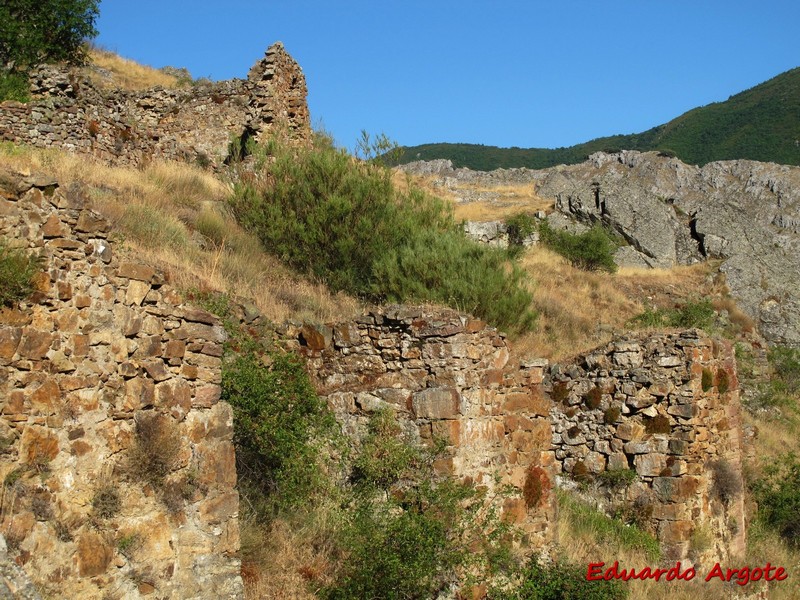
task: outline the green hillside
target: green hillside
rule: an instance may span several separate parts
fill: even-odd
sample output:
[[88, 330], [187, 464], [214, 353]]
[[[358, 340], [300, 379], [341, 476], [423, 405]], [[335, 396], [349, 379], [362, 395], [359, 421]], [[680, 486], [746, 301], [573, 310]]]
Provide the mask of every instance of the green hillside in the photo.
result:
[[675, 155], [686, 163], [702, 165], [716, 160], [745, 159], [800, 165], [800, 66], [721, 102], [694, 109], [665, 124], [641, 133], [598, 138], [572, 147], [553, 149], [502, 148], [471, 144], [427, 144], [405, 148], [400, 163], [441, 158], [450, 158], [455, 166], [481, 170], [518, 167], [541, 168], [581, 162], [591, 153], [602, 150], [658, 150]]

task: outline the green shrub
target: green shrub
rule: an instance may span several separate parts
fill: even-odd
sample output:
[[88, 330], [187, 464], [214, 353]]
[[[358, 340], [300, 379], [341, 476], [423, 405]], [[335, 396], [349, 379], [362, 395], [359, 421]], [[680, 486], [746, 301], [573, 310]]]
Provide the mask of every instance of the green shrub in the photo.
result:
[[605, 424], [614, 424], [619, 418], [621, 414], [621, 408], [618, 406], [612, 406], [605, 411], [603, 420]]
[[764, 476], [751, 484], [758, 507], [758, 518], [770, 527], [777, 531], [786, 542], [795, 548], [800, 548], [800, 462], [795, 455], [789, 454], [765, 467]]
[[768, 351], [768, 359], [774, 370], [781, 387], [786, 393], [793, 394], [800, 392], [800, 349], [777, 346]]
[[262, 150], [272, 154], [272, 160], [265, 162], [265, 184], [259, 186], [238, 183], [231, 204], [237, 219], [260, 238], [265, 248], [297, 269], [320, 278], [335, 290], [343, 290], [376, 301], [426, 301], [444, 303], [472, 313], [510, 331], [521, 331], [532, 326], [534, 317], [529, 307], [531, 296], [522, 284], [522, 272], [513, 266], [509, 269], [505, 253], [475, 243], [467, 239], [453, 221], [452, 212], [442, 200], [434, 198], [413, 187], [406, 192], [399, 191], [392, 182], [391, 171], [377, 164], [357, 162], [344, 151], [328, 147], [292, 150], [273, 142]]
[[715, 314], [713, 306], [709, 298], [697, 301], [691, 301], [669, 313], [668, 318], [668, 322], [669, 326], [679, 328], [695, 328], [708, 329], [714, 324]]
[[534, 555], [529, 560], [521, 574], [521, 581], [516, 589], [510, 592], [495, 592], [490, 596], [494, 600], [620, 600], [628, 597], [628, 589], [623, 581], [588, 581], [586, 577], [587, 569], [585, 564], [570, 563], [563, 559], [545, 565], [541, 564], [538, 556]]
[[708, 367], [703, 368], [701, 378], [701, 385], [703, 392], [709, 391], [713, 386], [713, 373]]
[[324, 402], [319, 399], [311, 385], [301, 359], [295, 355], [278, 350], [263, 352], [253, 343], [241, 342], [243, 346], [223, 361], [222, 386], [222, 399], [231, 404], [234, 414], [234, 440], [237, 452], [237, 466], [241, 477], [264, 497], [266, 516], [273, 516], [282, 510], [305, 504], [325, 485], [318, 458], [323, 435], [333, 427], [334, 421]]
[[598, 474], [597, 479], [601, 482], [613, 488], [627, 487], [635, 481], [638, 476], [635, 470], [631, 469], [614, 469], [604, 471]]
[[388, 489], [405, 475], [422, 458], [419, 450], [404, 438], [395, 413], [390, 410], [383, 410], [375, 413], [370, 420], [367, 437], [363, 440], [361, 450], [354, 463], [352, 479], [356, 483], [369, 485], [384, 489]]
[[0, 241], [0, 305], [11, 306], [29, 296], [33, 291], [33, 278], [42, 269], [42, 260], [38, 257], [19, 249], [9, 248]]
[[613, 260], [613, 256], [617, 246], [610, 235], [600, 225], [596, 225], [589, 230], [581, 234], [575, 234], [552, 228], [547, 221], [542, 221], [540, 228], [541, 241], [546, 245], [569, 260], [575, 267], [589, 271], [600, 270], [610, 272], [615, 272], [617, 267]]
[[507, 219], [505, 223], [510, 245], [512, 250], [522, 248], [523, 244], [526, 239], [537, 231], [537, 221], [527, 213], [519, 213]]
[[587, 407], [588, 408], [593, 410], [599, 408], [602, 401], [602, 391], [599, 387], [595, 386], [584, 395], [583, 399]]
[[720, 459], [711, 463], [712, 479], [712, 489], [716, 497], [727, 506], [737, 497], [742, 493], [742, 481], [740, 476], [736, 471], [730, 462], [724, 459]]
[[101, 519], [107, 519], [112, 518], [118, 514], [122, 505], [121, 499], [117, 487], [109, 484], [106, 484], [97, 489], [92, 499], [92, 504], [93, 514]]
[[129, 451], [129, 464], [131, 472], [142, 481], [150, 484], [157, 489], [162, 489], [166, 482], [166, 477], [177, 467], [178, 456], [181, 446], [181, 438], [175, 422], [171, 417], [153, 412], [141, 412], [136, 415], [135, 422], [135, 440]]
[[635, 506], [637, 501], [632, 508], [638, 513], [637, 518], [629, 519], [630, 525], [623, 521], [609, 517], [592, 506], [581, 501], [564, 492], [559, 492], [557, 496], [560, 508], [564, 511], [572, 525], [578, 532], [590, 532], [600, 543], [604, 542], [618, 545], [629, 550], [642, 550], [650, 560], [657, 560], [660, 556], [660, 547], [658, 541], [651, 535], [640, 528], [652, 513], [653, 502], [645, 497], [640, 495], [642, 507]]
[[28, 102], [30, 99], [30, 94], [28, 77], [21, 73], [11, 73], [0, 71], [0, 102], [7, 101]]

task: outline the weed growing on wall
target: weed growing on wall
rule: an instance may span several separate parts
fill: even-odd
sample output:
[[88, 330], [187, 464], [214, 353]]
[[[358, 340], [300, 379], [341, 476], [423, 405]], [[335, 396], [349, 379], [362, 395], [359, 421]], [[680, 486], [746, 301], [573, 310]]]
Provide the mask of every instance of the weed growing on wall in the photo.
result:
[[39, 258], [20, 249], [10, 248], [0, 241], [0, 306], [10, 306], [30, 295], [33, 291], [33, 277], [42, 269], [42, 262]]

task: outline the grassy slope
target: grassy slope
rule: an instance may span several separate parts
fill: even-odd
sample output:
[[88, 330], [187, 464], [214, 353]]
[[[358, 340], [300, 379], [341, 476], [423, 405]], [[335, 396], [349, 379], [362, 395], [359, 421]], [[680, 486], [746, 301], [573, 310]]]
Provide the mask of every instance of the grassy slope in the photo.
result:
[[596, 151], [625, 149], [640, 150], [671, 150], [684, 162], [702, 165], [715, 160], [748, 159], [800, 166], [800, 66], [721, 102], [694, 109], [665, 124], [641, 133], [605, 137], [567, 148], [547, 149], [500, 148], [473, 144], [427, 144], [405, 148], [401, 163], [449, 157], [457, 167], [467, 167], [477, 170], [518, 167], [539, 168], [582, 162], [586, 156]]

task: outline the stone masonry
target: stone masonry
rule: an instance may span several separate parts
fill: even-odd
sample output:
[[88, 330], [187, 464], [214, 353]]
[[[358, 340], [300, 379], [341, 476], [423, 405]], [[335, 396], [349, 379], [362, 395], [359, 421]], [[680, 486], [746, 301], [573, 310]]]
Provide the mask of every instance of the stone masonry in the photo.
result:
[[[741, 466], [742, 441], [738, 382], [731, 343], [708, 339], [698, 329], [678, 333], [622, 336], [566, 365], [553, 365], [545, 382], [554, 402], [552, 444], [560, 470], [584, 481], [607, 471], [635, 470], [635, 483], [617, 492], [614, 500], [638, 507], [658, 537], [667, 557], [681, 559], [687, 558], [726, 559], [744, 553], [745, 529]], [[714, 546], [702, 549], [691, 547], [694, 533], [704, 530], [714, 539]]]
[[[10, 554], [45, 596], [76, 598], [135, 598], [152, 594], [159, 598], [239, 598], [242, 594], [239, 558], [238, 503], [230, 406], [219, 401], [223, 330], [213, 315], [187, 306], [159, 272], [150, 267], [119, 257], [109, 237], [108, 224], [86, 206], [80, 187], [61, 188], [51, 179], [4, 174], [0, 178], [0, 238], [6, 244], [40, 253], [43, 269], [30, 302], [2, 312], [0, 325], [0, 478], [3, 482], [0, 527]], [[148, 464], [156, 453], [164, 470], [143, 478], [140, 464]]]
[[263, 58], [254, 65], [246, 80], [236, 79], [178, 89], [155, 88], [143, 91], [104, 90], [97, 87], [77, 69], [52, 66], [39, 67], [31, 76], [32, 101], [25, 104], [7, 102], [0, 104], [0, 140], [46, 148], [52, 147], [93, 156], [110, 164], [135, 166], [154, 159], [184, 160], [217, 167], [229, 157], [232, 138], [262, 140], [273, 134], [285, 135], [300, 144], [310, 137], [310, 117], [306, 101], [307, 89], [303, 71], [279, 42], [270, 47]]
[[447, 440], [449, 454], [435, 465], [439, 473], [452, 475], [487, 489], [491, 498], [506, 483], [517, 491], [507, 497], [497, 494], [504, 518], [516, 523], [529, 536], [531, 547], [540, 547], [554, 536], [554, 455], [550, 447], [549, 401], [541, 388], [547, 361], [534, 361], [521, 365], [509, 365], [509, 350], [504, 336], [484, 322], [447, 309], [392, 306], [370, 312], [354, 322], [326, 326], [289, 327], [286, 333], [292, 347], [307, 357], [308, 368], [318, 392], [327, 400], [347, 434], [356, 437], [363, 433], [369, 414], [381, 408], [392, 408], [408, 431], [421, 443], [430, 443], [434, 436]]

